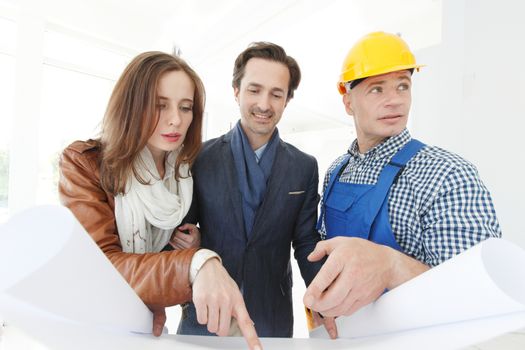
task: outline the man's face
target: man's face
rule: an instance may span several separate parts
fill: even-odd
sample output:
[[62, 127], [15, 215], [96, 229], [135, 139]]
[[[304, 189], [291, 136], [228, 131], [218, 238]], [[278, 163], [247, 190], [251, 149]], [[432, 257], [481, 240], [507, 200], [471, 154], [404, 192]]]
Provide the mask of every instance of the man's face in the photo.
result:
[[411, 103], [411, 76], [410, 72], [405, 70], [385, 74], [367, 78], [343, 96], [343, 100], [346, 110], [349, 115], [353, 115], [359, 144], [365, 144], [372, 147], [380, 143], [386, 138], [397, 135], [406, 127]]
[[252, 146], [257, 148], [268, 142], [278, 123], [287, 104], [287, 99], [288, 87], [290, 76], [287, 66], [282, 63], [260, 58], [252, 58], [247, 63], [245, 67], [244, 75], [240, 82], [240, 86], [234, 89], [234, 94], [240, 108], [241, 116], [241, 124]]

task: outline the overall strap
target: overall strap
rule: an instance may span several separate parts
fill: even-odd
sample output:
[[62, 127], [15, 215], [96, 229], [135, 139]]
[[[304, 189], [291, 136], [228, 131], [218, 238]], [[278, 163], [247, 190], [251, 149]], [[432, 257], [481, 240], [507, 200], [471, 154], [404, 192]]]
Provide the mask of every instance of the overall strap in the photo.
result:
[[324, 191], [322, 201], [323, 199], [323, 204], [321, 207], [321, 211], [317, 222], [316, 229], [319, 231], [321, 228], [321, 223], [324, 216], [325, 209], [324, 209], [327, 197], [331, 190], [335, 182], [339, 178], [341, 174], [344, 170], [349, 162], [350, 158], [350, 154], [346, 154], [342, 160], [336, 168], [332, 172], [328, 183]]
[[422, 149], [425, 145], [425, 144], [415, 139], [412, 139], [395, 154], [388, 164], [391, 165], [396, 166], [400, 168], [404, 168], [410, 159]]
[[410, 160], [415, 155], [426, 145], [421, 142], [414, 139], [412, 139], [400, 149], [384, 167], [380, 174], [374, 189], [374, 205], [369, 207], [372, 212], [372, 217], [376, 217], [382, 205], [388, 197], [388, 194], [392, 185], [401, 173], [406, 165]]

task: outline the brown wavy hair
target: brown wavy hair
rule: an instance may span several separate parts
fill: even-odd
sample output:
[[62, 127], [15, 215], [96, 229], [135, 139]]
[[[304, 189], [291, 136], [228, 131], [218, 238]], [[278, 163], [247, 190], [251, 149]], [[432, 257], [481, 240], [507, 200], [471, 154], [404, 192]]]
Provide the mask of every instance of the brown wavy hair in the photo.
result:
[[141, 53], [131, 61], [118, 80], [111, 95], [102, 124], [100, 138], [102, 153], [100, 168], [102, 188], [115, 195], [125, 193], [126, 181], [132, 173], [139, 181], [144, 182], [137, 173], [135, 161], [140, 151], [146, 147], [148, 140], [153, 133], [159, 121], [159, 112], [157, 108], [157, 88], [160, 78], [166, 73], [172, 71], [184, 71], [194, 83], [195, 89], [193, 99], [193, 117], [175, 164], [175, 179], [180, 179], [179, 169], [182, 162], [192, 165], [200, 149], [202, 141], [202, 125], [205, 101], [205, 91], [202, 81], [193, 69], [182, 58], [161, 52], [154, 51]]
[[288, 89], [287, 100], [292, 99], [301, 79], [301, 72], [298, 64], [294, 58], [288, 55], [282, 47], [276, 44], [269, 42], [253, 42], [242, 52], [238, 56], [235, 60], [232, 83], [232, 87], [236, 88], [240, 88], [240, 83], [245, 73], [245, 67], [249, 60], [253, 58], [260, 58], [281, 63], [287, 67], [289, 71], [290, 77]]

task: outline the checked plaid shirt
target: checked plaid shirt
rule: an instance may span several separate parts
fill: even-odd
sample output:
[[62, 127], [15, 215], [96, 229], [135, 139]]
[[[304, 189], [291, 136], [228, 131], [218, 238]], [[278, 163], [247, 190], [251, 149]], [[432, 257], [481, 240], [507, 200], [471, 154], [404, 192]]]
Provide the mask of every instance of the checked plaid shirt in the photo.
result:
[[[501, 237], [501, 232], [490, 194], [482, 182], [475, 167], [459, 156], [437, 147], [427, 145], [407, 163], [401, 174], [391, 188], [388, 201], [390, 223], [396, 240], [405, 253], [430, 266], [435, 266], [489, 237]], [[353, 142], [348, 151], [351, 159], [338, 180], [346, 183], [375, 184], [382, 169], [400, 148], [412, 139], [406, 128], [402, 133], [389, 139], [368, 151], [364, 156], [358, 153], [357, 139]], [[344, 155], [336, 159], [329, 168], [325, 177], [323, 191], [326, 187], [332, 172], [343, 160]], [[324, 216], [320, 233], [325, 239]]]

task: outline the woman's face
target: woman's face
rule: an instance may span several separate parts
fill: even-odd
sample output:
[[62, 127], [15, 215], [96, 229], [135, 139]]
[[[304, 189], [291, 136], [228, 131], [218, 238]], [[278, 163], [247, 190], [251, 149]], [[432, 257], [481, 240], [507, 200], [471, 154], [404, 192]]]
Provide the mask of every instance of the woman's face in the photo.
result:
[[195, 88], [194, 83], [184, 71], [170, 71], [161, 76], [157, 88], [157, 95], [156, 108], [159, 114], [159, 121], [153, 133], [150, 137], [147, 145], [154, 157], [164, 156], [165, 152], [172, 151], [180, 148], [184, 141], [188, 129], [193, 119], [193, 102]]

